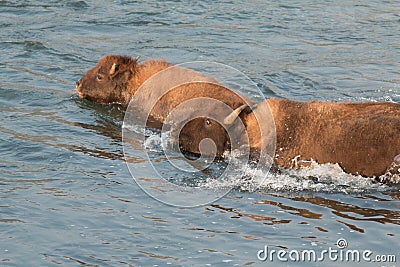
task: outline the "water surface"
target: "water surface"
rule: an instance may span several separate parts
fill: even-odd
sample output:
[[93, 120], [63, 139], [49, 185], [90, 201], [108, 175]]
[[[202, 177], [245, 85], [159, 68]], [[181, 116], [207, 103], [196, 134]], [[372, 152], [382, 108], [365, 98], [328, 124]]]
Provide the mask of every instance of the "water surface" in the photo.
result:
[[[134, 182], [124, 161], [121, 134], [123, 114], [118, 108], [97, 105], [70, 96], [76, 81], [105, 54], [113, 53], [150, 58], [164, 58], [173, 63], [201, 60], [213, 61], [229, 65], [241, 71], [257, 84], [266, 97], [283, 97], [297, 100], [368, 101], [400, 101], [400, 41], [400, 8], [397, 1], [317, 1], [309, 0], [286, 3], [255, 1], [239, 3], [232, 1], [203, 1], [196, 3], [185, 1], [50, 1], [0, 1], [0, 50], [0, 118], [0, 167], [0, 266], [251, 266], [280, 265], [279, 260], [260, 262], [256, 253], [263, 248], [293, 250], [337, 248], [336, 243], [339, 238], [345, 238], [351, 250], [371, 250], [373, 254], [396, 255], [399, 262], [400, 195], [398, 186], [389, 187], [347, 175], [333, 168], [321, 167], [301, 173], [291, 173], [268, 177], [263, 187], [253, 193], [244, 183], [213, 204], [190, 209], [168, 206], [149, 197]], [[335, 266], [342, 264], [353, 266], [357, 263], [326, 260], [322, 262], [288, 262], [284, 264], [306, 266], [314, 265]], [[399, 263], [375, 263], [370, 266], [393, 266]], [[174, 177], [180, 176], [178, 172], [168, 174]]]

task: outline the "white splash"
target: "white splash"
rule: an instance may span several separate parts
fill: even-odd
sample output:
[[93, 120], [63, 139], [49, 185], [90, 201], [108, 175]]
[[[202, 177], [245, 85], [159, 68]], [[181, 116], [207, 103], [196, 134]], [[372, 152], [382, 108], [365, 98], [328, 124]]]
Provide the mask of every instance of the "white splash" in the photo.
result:
[[338, 164], [318, 164], [314, 162], [309, 166], [298, 170], [286, 169], [281, 169], [277, 172], [268, 172], [250, 167], [244, 167], [246, 175], [243, 177], [231, 176], [227, 179], [221, 181], [210, 179], [202, 186], [211, 189], [225, 188], [233, 186], [238, 189], [251, 192], [259, 190], [264, 191], [304, 191], [325, 192], [336, 193], [334, 192], [351, 193], [357, 193], [377, 190], [383, 191], [389, 188], [388, 186], [377, 182], [372, 178], [367, 178], [346, 173], [342, 170]]

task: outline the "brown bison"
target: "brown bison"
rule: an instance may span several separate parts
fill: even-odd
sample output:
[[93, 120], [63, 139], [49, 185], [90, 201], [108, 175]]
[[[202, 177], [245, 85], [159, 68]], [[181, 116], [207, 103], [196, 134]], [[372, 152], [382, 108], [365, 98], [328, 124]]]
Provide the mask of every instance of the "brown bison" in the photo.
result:
[[[143, 115], [149, 115], [149, 120], [153, 122], [152, 126], [161, 128], [171, 111], [184, 102], [191, 99], [206, 98], [219, 101], [230, 108], [234, 109], [248, 102], [240, 95], [221, 85], [213, 78], [204, 75], [193, 70], [170, 64], [163, 60], [147, 60], [141, 63], [137, 62], [140, 57], [132, 58], [127, 56], [115, 55], [107, 55], [100, 59], [96, 66], [87, 72], [76, 84], [76, 90], [80, 98], [88, 99], [101, 104], [110, 104], [114, 103], [126, 106], [133, 100], [130, 107]], [[190, 108], [191, 111], [202, 110], [208, 104], [204, 102], [201, 104], [193, 104]], [[225, 111], [222, 115], [226, 115]]]
[[244, 132], [238, 133], [228, 127], [239, 117], [246, 128], [250, 150], [254, 154], [259, 153], [263, 147], [268, 146], [274, 136], [268, 130], [261, 133], [260, 122], [263, 122], [263, 117], [268, 117], [268, 111], [272, 114], [273, 120], [266, 118], [267, 126], [276, 131], [276, 145], [274, 161], [278, 166], [289, 168], [297, 168], [307, 165], [313, 160], [320, 164], [327, 163], [338, 163], [345, 172], [366, 177], [379, 177], [388, 178], [387, 182], [394, 176], [387, 173], [399, 175], [400, 169], [400, 103], [343, 103], [321, 102], [298, 102], [284, 99], [270, 98], [256, 106], [252, 111], [245, 105], [238, 108], [219, 123], [213, 120], [207, 125], [198, 121], [191, 121], [186, 124], [179, 133], [179, 144], [181, 149], [195, 153], [200, 153], [198, 148], [201, 140], [208, 137], [215, 142], [221, 142], [225, 144], [216, 144], [219, 149], [216, 154], [221, 155], [231, 146], [227, 132], [232, 131], [234, 135], [243, 135]]
[[114, 103], [121, 104], [126, 106], [139, 87], [148, 79], [155, 74], [171, 66], [172, 65], [163, 60], [149, 60], [142, 63], [137, 63], [139, 57], [134, 58], [126, 56], [116, 55], [107, 55], [100, 59], [96, 66], [88, 71], [76, 84], [76, 90], [80, 98], [88, 99], [101, 104], [109, 104]]

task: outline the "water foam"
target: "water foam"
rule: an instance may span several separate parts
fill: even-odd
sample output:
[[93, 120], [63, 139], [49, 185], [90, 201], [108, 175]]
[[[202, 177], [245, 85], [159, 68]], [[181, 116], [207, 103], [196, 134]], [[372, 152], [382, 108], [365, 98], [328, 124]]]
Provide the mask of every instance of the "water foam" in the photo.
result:
[[228, 175], [229, 179], [221, 180], [209, 179], [206, 183], [201, 186], [211, 189], [217, 189], [221, 187], [226, 187], [233, 186], [239, 190], [254, 192], [258, 190], [265, 191], [288, 191], [292, 192], [303, 191], [307, 191], [333, 193], [357, 193], [375, 191], [385, 191], [390, 189], [390, 186], [376, 182], [374, 178], [368, 178], [357, 175], [352, 175], [344, 172], [338, 164], [319, 164], [313, 161], [310, 166], [302, 168], [298, 170], [280, 168], [276, 171], [267, 171], [258, 169], [251, 166], [236, 166], [239, 168], [244, 168], [246, 174], [243, 178], [232, 175]]

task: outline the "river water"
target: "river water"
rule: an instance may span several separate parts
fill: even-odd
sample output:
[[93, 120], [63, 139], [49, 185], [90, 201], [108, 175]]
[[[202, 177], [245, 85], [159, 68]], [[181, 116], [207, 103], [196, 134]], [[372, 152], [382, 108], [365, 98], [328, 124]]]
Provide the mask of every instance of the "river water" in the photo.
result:
[[[176, 64], [192, 61], [212, 61], [231, 66], [247, 75], [267, 97], [282, 97], [297, 100], [368, 101], [387, 101], [400, 102], [400, 7], [397, 1], [323, 1], [311, 0], [282, 3], [275, 1], [135, 1], [88, 1], [0, 1], [0, 141], [0, 266], [264, 266], [271, 265], [322, 266], [353, 265], [396, 266], [400, 260], [399, 248], [400, 200], [399, 186], [384, 186], [363, 178], [347, 175], [333, 166], [317, 166], [303, 171], [268, 176], [260, 188], [252, 190], [243, 184], [234, 188], [224, 197], [212, 203], [193, 208], [186, 208], [167, 205], [148, 196], [133, 180], [124, 159], [121, 129], [124, 114], [116, 107], [97, 105], [70, 95], [75, 82], [105, 54], [112, 53], [151, 58], [163, 58]], [[357, 262], [320, 253], [325, 250], [336, 250], [339, 256], [349, 250], [373, 253]], [[314, 251], [320, 257], [314, 260], [294, 258], [304, 250]], [[281, 252], [265, 259], [264, 248]], [[170, 171], [167, 175], [177, 177], [182, 173]], [[201, 190], [216, 190], [210, 185]], [[388, 263], [372, 261], [384, 258]]]

